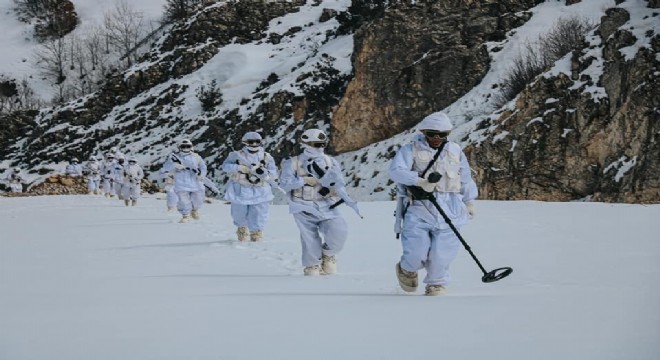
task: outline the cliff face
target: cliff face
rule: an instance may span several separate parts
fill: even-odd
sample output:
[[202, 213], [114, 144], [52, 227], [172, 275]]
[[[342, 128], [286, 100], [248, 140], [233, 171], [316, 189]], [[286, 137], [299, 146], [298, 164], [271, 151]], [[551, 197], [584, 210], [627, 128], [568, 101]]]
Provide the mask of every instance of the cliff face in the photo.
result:
[[477, 2], [455, 1], [421, 2], [414, 4], [401, 3], [388, 9], [381, 18], [375, 20], [360, 28], [355, 35], [355, 48], [353, 56], [354, 76], [332, 118], [333, 135], [333, 146], [339, 152], [355, 150], [375, 142], [389, 138], [415, 125], [423, 116], [448, 106], [478, 84], [489, 69], [489, 58], [485, 42], [503, 40], [508, 31], [522, 24], [530, 17], [524, 11], [541, 1], [528, 0], [524, 1], [483, 1]]
[[[53, 163], [101, 154], [114, 145], [139, 158], [148, 172], [157, 170], [179, 139], [189, 136], [211, 168], [210, 175], [221, 187], [226, 177], [218, 169], [228, 153], [238, 146], [243, 132], [257, 130], [266, 136], [266, 148], [278, 161], [299, 151], [297, 139], [306, 128], [317, 127], [330, 131], [330, 153], [339, 154], [350, 189], [363, 195], [359, 200], [386, 199], [393, 185], [385, 170], [398, 147], [410, 138], [408, 131], [427, 114], [450, 106], [480, 85], [492, 66], [493, 48], [487, 44], [501, 43], [533, 16], [529, 11], [542, 0], [470, 1], [465, 0], [376, 2], [372, 0], [328, 1], [210, 1], [189, 20], [172, 26], [140, 63], [125, 72], [111, 75], [101, 90], [63, 106], [33, 114], [14, 114], [1, 119], [5, 125], [0, 133], [1, 172], [11, 166], [21, 166], [42, 177], [57, 171]], [[466, 120], [471, 133], [463, 141], [480, 185], [482, 199], [528, 199], [562, 201], [588, 198], [601, 201], [632, 202], [660, 202], [660, 179], [658, 57], [660, 46], [657, 31], [658, 0], [647, 1], [644, 13], [626, 11], [628, 3], [637, 6], [641, 0], [622, 1], [605, 16], [580, 49], [534, 80], [512, 103], [497, 111]], [[259, 85], [237, 96], [235, 90], [246, 83], [222, 83], [250, 60], [241, 45], [256, 49], [281, 62], [253, 82]], [[201, 110], [194, 93], [211, 86], [210, 79], [218, 81], [220, 91], [209, 109]], [[281, 25], [286, 17], [305, 21]], [[479, 93], [489, 97], [493, 87]]]
[[[583, 50], [574, 53], [571, 58], [557, 64], [554, 70], [538, 79], [521, 93], [513, 106], [493, 116], [483, 124], [485, 137], [468, 148], [483, 196], [490, 199], [526, 199], [564, 201], [587, 198], [597, 201], [618, 202], [660, 202], [660, 196], [660, 113], [657, 106], [660, 102], [660, 91], [658, 82], [660, 35], [652, 32], [638, 33], [630, 22], [631, 16], [624, 8], [609, 9], [594, 35], [588, 39]], [[649, 11], [648, 18], [658, 20], [658, 13]], [[639, 44], [649, 44], [636, 51]]]

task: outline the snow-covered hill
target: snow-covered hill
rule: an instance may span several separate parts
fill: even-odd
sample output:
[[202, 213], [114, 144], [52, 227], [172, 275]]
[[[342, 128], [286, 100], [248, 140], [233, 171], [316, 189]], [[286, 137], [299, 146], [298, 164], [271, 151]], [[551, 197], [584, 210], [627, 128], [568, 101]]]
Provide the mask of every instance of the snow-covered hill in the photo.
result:
[[[18, 20], [15, 10], [16, 6], [15, 0], [0, 0], [0, 44], [2, 51], [0, 58], [0, 74], [19, 81], [26, 79], [38, 98], [45, 102], [49, 101], [56, 96], [57, 91], [53, 84], [46, 80], [40, 67], [37, 63], [38, 59], [36, 55], [42, 45], [34, 38], [33, 25]], [[121, 0], [72, 0], [80, 22], [76, 29], [65, 37], [83, 37], [92, 29], [103, 25], [104, 16], [113, 10]], [[131, 8], [144, 16], [145, 28], [157, 27], [162, 17], [165, 0], [142, 0], [129, 2]]]
[[[118, 146], [126, 153], [137, 156], [142, 165], [155, 170], [179, 140], [191, 137], [209, 162], [213, 179], [222, 184], [225, 175], [217, 170], [224, 157], [236, 144], [244, 131], [269, 129], [266, 140], [267, 149], [281, 158], [296, 150], [296, 137], [305, 127], [316, 126], [330, 130], [332, 100], [324, 104], [328, 109], [318, 116], [296, 119], [296, 111], [307, 111], [318, 104], [296, 104], [296, 96], [325, 90], [347, 80], [352, 73], [353, 35], [335, 33], [340, 25], [336, 18], [323, 20], [324, 10], [345, 11], [351, 4], [349, 0], [317, 1], [310, 0], [297, 11], [272, 19], [253, 41], [243, 38], [225, 44], [217, 38], [191, 46], [166, 47], [168, 42], [186, 32], [202, 15], [179, 27], [180, 34], [168, 33], [156, 43], [147, 61], [137, 64], [121, 76], [131, 91], [115, 97], [125, 99], [106, 111], [107, 98], [115, 98], [111, 92], [93, 94], [63, 106], [55, 112], [44, 110], [37, 119], [36, 128], [27, 130], [17, 143], [11, 145], [7, 157], [0, 162], [0, 171], [13, 166], [28, 167], [36, 178], [61, 171], [70, 156], [101, 155], [112, 146]], [[500, 84], [511, 62], [529, 43], [548, 30], [562, 17], [577, 15], [597, 22], [609, 7], [618, 6], [631, 10], [630, 27], [640, 31], [658, 28], [644, 13], [649, 11], [645, 0], [630, 0], [618, 5], [614, 0], [585, 0], [568, 6], [562, 1], [546, 1], [530, 10], [531, 18], [522, 26], [508, 33], [504, 41], [487, 44], [492, 60], [489, 71], [478, 86], [445, 109], [458, 126], [451, 138], [464, 144], [477, 143], [486, 137], [483, 123], [496, 118], [493, 91]], [[358, 199], [388, 200], [392, 185], [386, 173], [387, 162], [398, 146], [409, 141], [412, 131], [407, 131], [391, 138], [339, 156], [349, 182], [349, 192]], [[192, 72], [162, 81], [143, 91], [140, 85], [145, 82], [146, 74], [181, 65], [181, 53], [206, 59]], [[224, 101], [211, 112], [203, 111], [196, 92], [216, 83]], [[100, 102], [104, 111], [102, 118], [95, 118], [90, 110]], [[221, 0], [207, 8], [203, 15], [224, 5]], [[329, 70], [334, 73], [331, 78], [316, 75]], [[599, 70], [596, 65], [590, 72], [597, 79]], [[155, 9], [154, 2], [145, 2], [145, 8]], [[91, 3], [82, 2], [81, 9], [92, 8]], [[285, 92], [289, 97], [278, 99]], [[557, 66], [566, 66], [565, 61]]]

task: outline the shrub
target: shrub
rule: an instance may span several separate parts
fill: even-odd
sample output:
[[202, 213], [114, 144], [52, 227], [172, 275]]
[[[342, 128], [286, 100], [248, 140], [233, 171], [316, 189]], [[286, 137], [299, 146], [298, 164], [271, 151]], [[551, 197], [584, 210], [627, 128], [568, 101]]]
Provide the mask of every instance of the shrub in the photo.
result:
[[202, 2], [202, 0], [167, 0], [165, 6], [164, 15], [165, 21], [176, 21], [186, 19], [193, 14], [198, 7]]
[[595, 27], [589, 19], [576, 16], [565, 18], [560, 18], [549, 32], [540, 36], [536, 43], [529, 43], [525, 45], [524, 49], [514, 61], [513, 65], [506, 75], [500, 92], [496, 97], [496, 104], [498, 108], [514, 98], [529, 83], [537, 76], [558, 60], [572, 51], [580, 49], [586, 33]]
[[222, 95], [220, 89], [218, 89], [216, 80], [214, 80], [207, 86], [202, 85], [196, 92], [197, 97], [201, 104], [203, 111], [207, 112], [212, 111], [215, 107], [219, 105], [223, 102]]

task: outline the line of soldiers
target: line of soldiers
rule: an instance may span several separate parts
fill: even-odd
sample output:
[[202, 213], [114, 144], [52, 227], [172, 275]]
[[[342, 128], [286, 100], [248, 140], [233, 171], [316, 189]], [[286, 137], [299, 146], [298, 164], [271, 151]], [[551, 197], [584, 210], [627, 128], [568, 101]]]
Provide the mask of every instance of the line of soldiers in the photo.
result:
[[65, 169], [64, 175], [74, 177], [84, 176], [87, 180], [88, 194], [103, 195], [108, 198], [112, 198], [116, 197], [124, 202], [126, 206], [135, 206], [139, 197], [141, 196], [141, 182], [144, 177], [144, 171], [138, 163], [137, 158], [130, 156], [127, 162], [124, 154], [113, 147], [105, 156], [104, 161], [99, 161], [97, 157], [92, 155], [84, 165], [79, 164], [79, 160], [75, 157], [71, 159]]
[[[346, 186], [339, 163], [324, 151], [328, 143], [328, 135], [320, 129], [307, 129], [300, 137], [301, 153], [283, 161], [279, 171], [272, 156], [263, 150], [263, 137], [257, 132], [247, 132], [242, 138], [243, 147], [230, 153], [221, 166], [229, 176], [224, 197], [231, 205], [231, 214], [238, 241], [261, 241], [268, 218], [269, 206], [274, 197], [273, 190], [286, 193], [290, 212], [294, 218], [300, 233], [303, 271], [306, 276], [334, 274], [337, 270], [337, 255], [343, 248], [348, 235], [348, 226], [337, 208], [344, 203], [361, 216], [357, 204], [346, 192]], [[475, 215], [474, 201], [478, 194], [467, 159], [459, 145], [447, 139], [454, 126], [444, 113], [438, 112], [425, 117], [416, 128], [420, 131], [411, 142], [401, 147], [389, 165], [389, 176], [397, 185], [397, 200], [395, 232], [401, 236], [402, 255], [395, 268], [399, 284], [404, 291], [415, 292], [418, 286], [418, 270], [425, 269], [425, 295], [441, 295], [449, 281], [449, 266], [456, 256], [460, 246], [459, 239], [439, 210], [443, 209], [447, 217], [458, 230]], [[193, 151], [193, 143], [187, 138], [178, 144], [178, 151], [169, 156], [159, 173], [164, 178], [168, 211], [178, 210], [181, 215], [180, 224], [200, 218], [200, 210], [205, 200], [205, 186], [219, 193], [207, 176], [207, 166], [202, 157]], [[108, 197], [123, 196], [128, 206], [129, 200], [134, 206], [139, 194], [139, 181], [144, 175], [135, 158], [130, 158], [127, 165], [123, 164], [124, 155], [112, 149], [101, 165], [93, 156], [82, 171], [88, 176], [90, 194], [100, 190]], [[71, 160], [71, 174], [78, 173], [77, 162]]]
[[[271, 155], [264, 151], [262, 136], [255, 132], [247, 132], [242, 138], [243, 147], [230, 153], [223, 163], [222, 170], [230, 175], [223, 198], [231, 203], [231, 214], [239, 241], [258, 241], [262, 239], [274, 190], [283, 191], [287, 196], [290, 211], [299, 229], [305, 276], [334, 274], [337, 270], [337, 255], [343, 248], [348, 235], [348, 226], [338, 210], [339, 205], [346, 204], [361, 216], [356, 202], [348, 196], [339, 162], [324, 151], [328, 141], [327, 135], [321, 129], [307, 129], [300, 137], [301, 153], [282, 162], [279, 171]], [[447, 139], [454, 126], [445, 113], [438, 112], [425, 117], [418, 126], [419, 133], [398, 151], [389, 167], [390, 178], [397, 183], [397, 205], [395, 231], [401, 236], [403, 253], [395, 268], [399, 284], [404, 291], [415, 292], [418, 286], [418, 270], [426, 269], [425, 294], [431, 296], [443, 294], [450, 279], [448, 270], [460, 247], [460, 241], [428, 196], [432, 196], [456, 228], [461, 229], [475, 214], [474, 200], [478, 194], [467, 159], [459, 145]], [[206, 177], [206, 166], [202, 158], [192, 151], [193, 143], [185, 139], [179, 146], [179, 153], [172, 155], [161, 172], [172, 179], [171, 195], [178, 196], [177, 208], [182, 215], [181, 223], [199, 218], [199, 210], [203, 202], [203, 182]], [[414, 191], [423, 191], [424, 196], [413, 196]], [[168, 207], [176, 203], [168, 200]]]

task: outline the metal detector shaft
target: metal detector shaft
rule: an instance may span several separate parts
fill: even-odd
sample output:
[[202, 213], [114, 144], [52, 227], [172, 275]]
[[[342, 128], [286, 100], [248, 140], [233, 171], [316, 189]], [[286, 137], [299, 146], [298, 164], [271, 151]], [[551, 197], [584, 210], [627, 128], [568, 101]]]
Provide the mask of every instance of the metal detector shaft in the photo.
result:
[[476, 263], [484, 275], [483, 274], [482, 281], [485, 282], [491, 282], [499, 280], [511, 274], [513, 270], [509, 267], [505, 267], [492, 270], [491, 272], [487, 272], [476, 256], [472, 251], [470, 247], [461, 235], [457, 229], [443, 210], [432, 193], [429, 193], [420, 188], [415, 186], [416, 187], [409, 187], [412, 193], [414, 198], [421, 200], [429, 200], [439, 212], [440, 214], [458, 238], [464, 247]]

